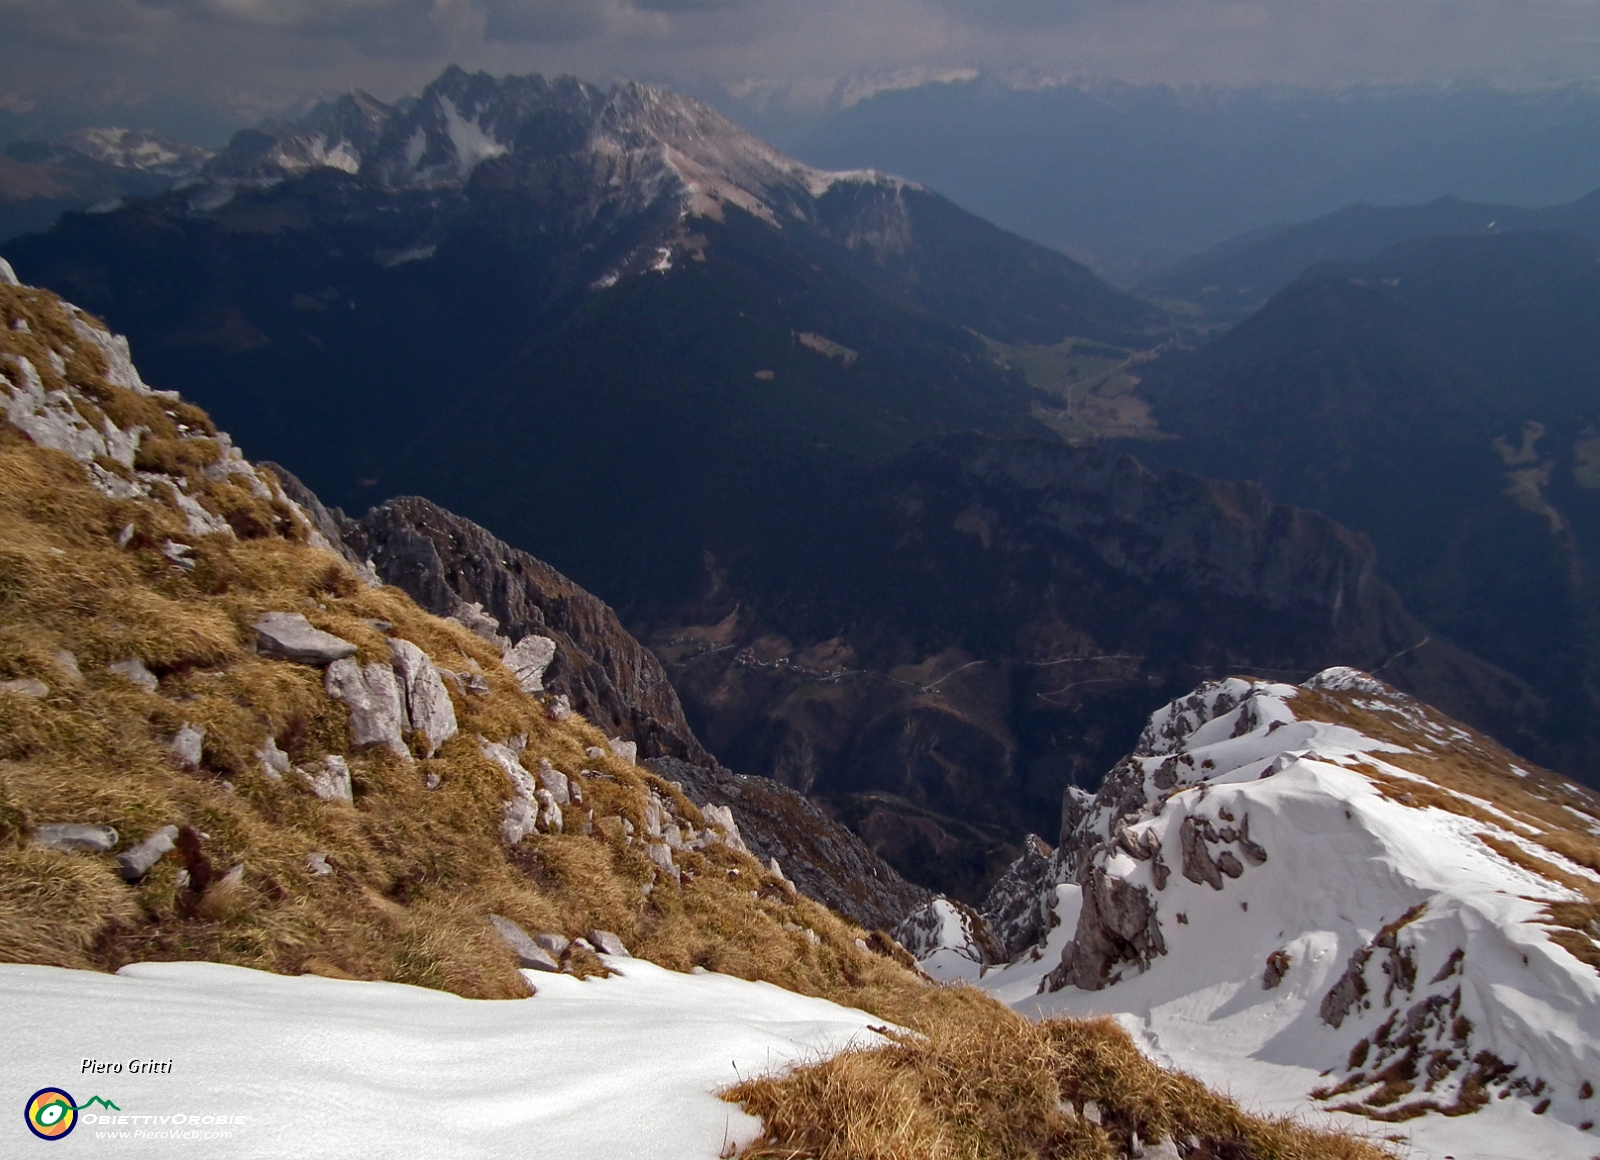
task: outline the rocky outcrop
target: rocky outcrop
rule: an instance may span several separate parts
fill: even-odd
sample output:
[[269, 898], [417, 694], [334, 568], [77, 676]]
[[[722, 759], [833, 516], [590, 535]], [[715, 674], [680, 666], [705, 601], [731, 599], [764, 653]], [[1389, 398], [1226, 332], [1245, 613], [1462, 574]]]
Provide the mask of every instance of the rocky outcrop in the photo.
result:
[[979, 908], [1003, 961], [1010, 961], [1043, 941], [1056, 922], [1052, 899], [1039, 885], [1049, 876], [1054, 851], [1037, 835], [1028, 835], [1023, 844], [1023, 851], [991, 889]]
[[[492, 617], [501, 633], [525, 653], [527, 638], [541, 637], [553, 642], [548, 667], [534, 675], [532, 657], [512, 652], [524, 661], [518, 679], [568, 699], [570, 707], [610, 734], [635, 742], [642, 757], [671, 757], [703, 765], [714, 761], [685, 721], [677, 696], [658, 660], [625, 630], [610, 607], [545, 563], [506, 544], [472, 522], [416, 497], [401, 497], [374, 508], [357, 522], [327, 513], [346, 551], [372, 564], [382, 581], [400, 588], [431, 613], [460, 618], [476, 604], [476, 615]], [[304, 485], [290, 484], [288, 473], [275, 469], [292, 496], [310, 496]]]
[[669, 757], [646, 761], [646, 766], [669, 781], [675, 781], [703, 812], [723, 807], [731, 810], [745, 845], [763, 864], [775, 859], [783, 872], [802, 893], [821, 901], [869, 930], [890, 930], [930, 898], [929, 892], [906, 881], [850, 831], [832, 820], [805, 796], [768, 778], [733, 774], [720, 768], [696, 766]]
[[1102, 866], [1092, 865], [1080, 877], [1083, 902], [1073, 940], [1065, 948], [1059, 965], [1045, 978], [1045, 989], [1054, 990], [1070, 985], [1086, 990], [1099, 990], [1121, 977], [1115, 968], [1125, 963], [1138, 970], [1147, 967], [1156, 956], [1168, 953], [1149, 890], [1107, 873]]

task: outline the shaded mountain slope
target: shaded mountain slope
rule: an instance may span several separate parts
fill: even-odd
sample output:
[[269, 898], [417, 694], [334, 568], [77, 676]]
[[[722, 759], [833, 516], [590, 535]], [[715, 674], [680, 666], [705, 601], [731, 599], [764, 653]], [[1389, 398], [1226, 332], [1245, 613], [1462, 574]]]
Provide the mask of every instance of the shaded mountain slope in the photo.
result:
[[1476, 238], [1438, 238], [1397, 248], [1368, 263], [1312, 270], [1256, 315], [1194, 354], [1157, 363], [1145, 380], [1161, 423], [1181, 439], [1139, 451], [1143, 458], [1212, 474], [1256, 479], [1276, 499], [1319, 509], [1374, 539], [1380, 567], [1424, 624], [1528, 681], [1551, 706], [1537, 741], [1511, 744], [1549, 765], [1592, 780], [1600, 728], [1600, 607], [1592, 580], [1600, 560], [1600, 478], [1594, 475], [1600, 335], [1592, 323], [1600, 303], [1600, 250], [1576, 235], [1531, 232]]
[[1200, 304], [1208, 321], [1235, 323], [1248, 315], [1312, 266], [1322, 262], [1369, 260], [1392, 246], [1442, 235], [1485, 236], [1515, 232], [1563, 230], [1600, 242], [1600, 190], [1571, 203], [1537, 208], [1477, 203], [1446, 195], [1424, 205], [1394, 206], [1354, 204], [1312, 221], [1259, 230], [1231, 239], [1140, 283], [1140, 290], [1155, 297]]
[[644, 638], [665, 662], [696, 732], [735, 768], [759, 769], [824, 801], [906, 876], [975, 902], [1015, 854], [1023, 833], [1051, 831], [1065, 785], [1095, 785], [1154, 704], [1217, 672], [1240, 671], [1305, 676], [1327, 657], [1355, 659], [1516, 736], [1539, 725], [1543, 708], [1523, 683], [1429, 636], [1375, 573], [1368, 543], [1318, 514], [1269, 503], [1253, 485], [1220, 484], [1183, 474], [1151, 475], [1126, 456], [1051, 442], [954, 436], [927, 444], [858, 479], [795, 537], [775, 536], [708, 563], [703, 597], [649, 626]]

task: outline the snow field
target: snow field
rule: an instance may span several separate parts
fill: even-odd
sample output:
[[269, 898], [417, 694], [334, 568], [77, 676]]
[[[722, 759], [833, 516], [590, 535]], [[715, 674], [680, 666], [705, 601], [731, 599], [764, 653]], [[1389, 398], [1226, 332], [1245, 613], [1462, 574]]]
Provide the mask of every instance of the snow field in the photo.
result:
[[[761, 1122], [712, 1094], [740, 1079], [815, 1060], [847, 1047], [879, 1044], [871, 1015], [771, 986], [711, 973], [678, 974], [636, 959], [620, 959], [609, 980], [531, 973], [539, 995], [522, 1001], [476, 1001], [408, 985], [275, 975], [212, 963], [137, 963], [113, 975], [38, 966], [0, 965], [0, 1086], [11, 1109], [0, 1132], [0, 1155], [21, 1155], [34, 1144], [17, 1109], [40, 1087], [61, 1086], [81, 1105], [97, 1094], [117, 1104], [123, 1116], [244, 1116], [244, 1123], [200, 1130], [233, 1132], [230, 1138], [173, 1138], [171, 1123], [89, 1124], [88, 1109], [65, 1146], [83, 1152], [230, 1157], [455, 1158], [710, 1160], [757, 1137]], [[172, 1074], [83, 1074], [83, 1060], [126, 1061], [137, 1059], [173, 1060]], [[149, 1136], [95, 1137], [144, 1130]]]

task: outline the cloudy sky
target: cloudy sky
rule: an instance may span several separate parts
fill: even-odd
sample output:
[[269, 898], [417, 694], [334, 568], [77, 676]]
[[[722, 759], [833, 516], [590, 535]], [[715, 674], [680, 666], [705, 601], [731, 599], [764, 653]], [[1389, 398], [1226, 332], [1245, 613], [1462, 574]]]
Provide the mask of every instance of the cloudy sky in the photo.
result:
[[1600, 0], [0, 0], [0, 128], [59, 118], [149, 124], [209, 136], [353, 85], [388, 99], [417, 89], [448, 62], [495, 71], [570, 71], [597, 81], [628, 75], [695, 88], [787, 84], [794, 95], [823, 97], [843, 78], [917, 77], [964, 69], [1170, 82], [1330, 84], [1483, 78], [1518, 86], [1600, 76]]

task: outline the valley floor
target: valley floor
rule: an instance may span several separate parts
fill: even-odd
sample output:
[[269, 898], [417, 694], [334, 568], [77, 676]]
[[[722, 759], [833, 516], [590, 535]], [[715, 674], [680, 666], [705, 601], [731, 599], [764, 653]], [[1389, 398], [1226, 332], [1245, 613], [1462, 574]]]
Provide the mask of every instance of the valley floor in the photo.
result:
[[[82, 1107], [98, 1095], [118, 1108], [85, 1107], [72, 1133], [78, 1149], [108, 1154], [246, 1158], [293, 1156], [475, 1158], [504, 1157], [712, 1160], [756, 1138], [761, 1122], [712, 1094], [744, 1078], [816, 1059], [849, 1045], [879, 1043], [864, 1012], [716, 973], [680, 974], [633, 958], [613, 961], [609, 979], [528, 973], [539, 993], [527, 1000], [478, 1001], [400, 984], [282, 976], [210, 963], [141, 963], [112, 975], [39, 966], [0, 965], [2, 994], [0, 1082], [13, 1109], [37, 1089], [59, 1085]], [[14, 1113], [0, 1132], [0, 1153], [21, 1154], [28, 1129]], [[129, 1061], [171, 1062], [170, 1073], [130, 1074]], [[122, 1064], [123, 1073], [85, 1074], [85, 1060]]]

